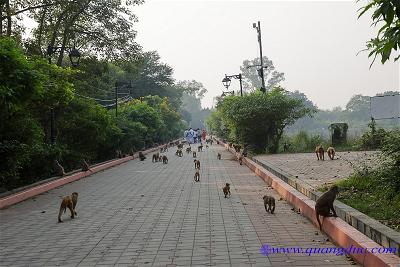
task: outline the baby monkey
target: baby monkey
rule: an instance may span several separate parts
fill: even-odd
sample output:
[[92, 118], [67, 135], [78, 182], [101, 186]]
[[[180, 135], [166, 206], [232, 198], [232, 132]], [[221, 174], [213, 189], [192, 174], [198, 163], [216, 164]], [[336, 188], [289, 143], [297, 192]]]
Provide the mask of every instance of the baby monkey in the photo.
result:
[[217, 155], [218, 160], [221, 160], [221, 154], [219, 152]]
[[70, 195], [72, 196], [67, 196], [63, 198], [62, 203], [61, 202], [58, 218], [58, 222], [60, 223], [62, 222], [61, 217], [61, 216], [64, 211], [65, 214], [67, 208], [70, 210], [71, 214], [71, 218], [74, 219], [77, 214], [75, 210], [76, 204], [77, 204], [78, 194], [77, 192], [74, 192]]
[[168, 159], [166, 155], [164, 155], [163, 154], [162, 159], [163, 164], [168, 164]]
[[200, 169], [200, 160], [194, 160], [195, 169]]
[[195, 182], [199, 182], [200, 180], [200, 170], [198, 169], [197, 168], [194, 176], [194, 180]]
[[275, 199], [274, 197], [265, 195], [263, 198], [264, 202], [264, 205], [266, 212], [271, 212], [269, 213], [273, 214], [275, 210]]
[[[337, 217], [337, 215], [334, 209], [333, 204], [334, 201], [336, 197], [339, 192], [339, 189], [335, 184], [331, 189], [323, 194], [316, 202], [315, 208], [317, 220], [320, 228], [320, 230], [322, 230], [322, 226], [320, 221], [319, 218], [320, 215], [324, 217]], [[333, 214], [329, 213], [332, 209]]]
[[223, 190], [224, 196], [226, 199], [229, 194], [229, 198], [231, 195], [230, 188], [230, 184], [228, 183], [227, 182], [224, 188], [223, 186]]
[[195, 151], [193, 151], [193, 158], [196, 158], [197, 155]]

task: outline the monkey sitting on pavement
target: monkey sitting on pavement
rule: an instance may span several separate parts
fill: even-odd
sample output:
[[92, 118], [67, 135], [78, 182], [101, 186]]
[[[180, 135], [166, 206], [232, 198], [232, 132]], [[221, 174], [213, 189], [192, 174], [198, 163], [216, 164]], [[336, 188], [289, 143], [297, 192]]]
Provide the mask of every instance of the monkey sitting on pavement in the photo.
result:
[[196, 158], [197, 155], [195, 151], [193, 151], [193, 158]]
[[263, 198], [264, 202], [264, 205], [266, 212], [271, 212], [269, 213], [273, 214], [275, 210], [275, 199], [274, 197], [265, 195]]
[[163, 154], [162, 159], [163, 164], [168, 164], [168, 159], [166, 155], [164, 155]]
[[315, 150], [316, 156], [317, 154], [317, 159], [320, 160], [324, 160], [324, 150], [322, 146], [323, 145], [318, 145]]
[[217, 155], [218, 160], [221, 160], [221, 154], [219, 152]]
[[231, 195], [230, 188], [230, 184], [228, 183], [227, 182], [224, 188], [223, 186], [223, 190], [224, 196], [226, 199], [229, 194], [229, 198]]
[[241, 154], [238, 159], [240, 165], [242, 165], [242, 161], [243, 157]]
[[82, 166], [82, 171], [86, 172], [87, 171], [91, 171], [91, 170], [88, 163], [84, 160], [86, 159], [83, 159]]
[[[320, 230], [322, 230], [322, 226], [320, 221], [319, 218], [320, 215], [324, 217], [337, 217], [337, 215], [334, 209], [333, 204], [334, 201], [336, 197], [339, 192], [339, 188], [335, 185], [333, 186], [332, 186], [330, 190], [324, 193], [316, 202], [315, 208], [317, 220], [320, 228]], [[329, 213], [332, 209], [333, 214]]]
[[78, 193], [74, 192], [73, 192], [71, 196], [68, 196], [64, 197], [62, 201], [60, 206], [58, 218], [58, 222], [60, 223], [62, 222], [61, 217], [61, 216], [64, 211], [65, 214], [67, 208], [70, 210], [71, 214], [71, 218], [74, 219], [77, 214], [75, 210], [75, 209], [77, 202], [78, 197]]
[[194, 160], [195, 168], [196, 169], [200, 169], [200, 160]]
[[335, 153], [335, 149], [332, 147], [328, 147], [327, 152], [328, 157], [332, 160], [334, 159]]
[[194, 177], [194, 181], [197, 182], [201, 181], [200, 180], [200, 170], [198, 169], [196, 169]]
[[140, 161], [144, 161], [146, 158], [142, 151], [140, 151], [139, 154]]

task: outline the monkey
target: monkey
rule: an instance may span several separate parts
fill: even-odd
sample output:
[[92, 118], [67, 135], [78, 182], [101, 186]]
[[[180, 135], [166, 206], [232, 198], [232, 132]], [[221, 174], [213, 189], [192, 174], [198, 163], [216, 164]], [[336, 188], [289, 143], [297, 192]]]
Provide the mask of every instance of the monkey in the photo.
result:
[[83, 159], [82, 166], [82, 171], [86, 172], [87, 171], [91, 171], [91, 170], [88, 163], [84, 160], [86, 159]]
[[200, 169], [200, 160], [194, 160], [195, 168], [196, 169]]
[[266, 212], [271, 212], [269, 213], [273, 214], [275, 210], [275, 199], [274, 197], [265, 195], [264, 197], [263, 195], [264, 205]]
[[191, 152], [191, 148], [190, 145], [187, 149], [186, 147], [186, 152], [189, 154]]
[[164, 152], [168, 152], [168, 146], [167, 143], [164, 147]]
[[221, 160], [221, 154], [219, 152], [217, 155], [218, 160]]
[[217, 143], [219, 146], [220, 143], [217, 139]]
[[183, 148], [183, 144], [181, 143], [180, 142], [177, 146], [178, 149], [182, 149]]
[[225, 187], [223, 187], [223, 188], [224, 197], [227, 198], [228, 194], [230, 198], [231, 194], [230, 189], [230, 184], [228, 183], [227, 182]]
[[193, 158], [196, 158], [197, 155], [195, 151], [193, 151]]
[[233, 145], [234, 148], [237, 153], [240, 152], [241, 146], [239, 145]]
[[68, 196], [64, 197], [62, 201], [60, 206], [58, 218], [58, 222], [60, 223], [62, 222], [61, 217], [61, 216], [64, 211], [65, 214], [67, 208], [70, 210], [71, 214], [71, 218], [74, 219], [77, 214], [76, 210], [75, 212], [76, 203], [77, 205], [78, 193], [76, 192], [74, 192], [70, 195], [72, 196]]
[[289, 150], [290, 144], [289, 144], [285, 142], [283, 148], [285, 153], [286, 152]]
[[159, 155], [158, 162], [162, 162], [163, 158], [163, 156], [161, 155]]
[[164, 155], [163, 157], [162, 155], [162, 160], [163, 164], [168, 164], [168, 159], [166, 155]]
[[323, 145], [318, 145], [315, 150], [316, 156], [317, 154], [317, 159], [320, 160], [324, 160], [324, 150], [322, 146]]
[[158, 162], [159, 157], [159, 153], [158, 152], [155, 154], [153, 154], [152, 159], [153, 164], [154, 162]]
[[54, 161], [56, 174], [60, 176], [65, 176], [66, 174], [63, 167], [62, 168], [61, 164], [56, 160]]
[[239, 156], [238, 160], [240, 165], [242, 165], [242, 157], [243, 159], [242, 155], [240, 156]]
[[201, 181], [200, 180], [200, 170], [198, 169], [196, 169], [194, 177], [194, 181], [197, 182]]
[[332, 161], [334, 158], [335, 154], [335, 150], [334, 148], [330, 146], [329, 148], [328, 146], [327, 152], [328, 156]]
[[182, 157], [183, 155], [183, 153], [181, 149], [177, 149], [176, 153], [174, 154], [177, 155], [178, 157]]
[[198, 145], [198, 152], [202, 151], [203, 146], [202, 143], [199, 147]]
[[140, 151], [139, 154], [140, 161], [144, 161], [146, 158], [142, 151]]
[[[338, 186], [334, 185], [335, 186], [332, 186], [330, 190], [324, 193], [316, 202], [315, 208], [317, 220], [320, 228], [320, 230], [322, 230], [322, 226], [320, 221], [319, 218], [320, 215], [324, 217], [337, 217], [336, 211], [334, 210], [333, 203], [336, 197], [339, 192], [339, 190]], [[330, 213], [330, 210], [332, 210], [333, 214]]]

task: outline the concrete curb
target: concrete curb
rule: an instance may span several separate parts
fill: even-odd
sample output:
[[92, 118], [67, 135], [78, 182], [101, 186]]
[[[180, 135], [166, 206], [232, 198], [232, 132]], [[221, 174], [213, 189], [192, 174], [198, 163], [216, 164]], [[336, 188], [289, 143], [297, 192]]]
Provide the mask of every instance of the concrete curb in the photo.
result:
[[[91, 171], [82, 172], [82, 171], [74, 172], [70, 175], [61, 178], [26, 189], [13, 194], [8, 195], [0, 199], [0, 210], [20, 202], [32, 197], [66, 184], [80, 179], [89, 176], [93, 174], [113, 167], [129, 161], [138, 158], [138, 154], [134, 154], [134, 156], [129, 156], [124, 158], [108, 161], [105, 163], [96, 165], [91, 167]], [[160, 149], [160, 148], [166, 144], [153, 148], [143, 151], [144, 155], [151, 153]]]
[[[286, 201], [300, 210], [301, 214], [306, 217], [318, 228], [318, 225], [315, 214], [315, 202], [304, 195], [270, 172], [255, 162], [247, 158], [243, 158], [243, 163], [269, 185], [271, 185]], [[346, 223], [346, 222], [339, 218], [329, 218], [324, 218], [322, 227], [324, 232], [337, 244], [341, 247], [345, 248], [349, 248], [353, 247], [366, 249], [379, 248], [383, 248], [381, 246]], [[370, 267], [400, 267], [400, 258], [392, 254], [375, 254], [368, 251], [364, 254], [351, 254], [351, 257], [363, 266]], [[221, 140], [217, 140], [223, 145], [232, 153], [237, 156], [240, 155], [231, 148]]]

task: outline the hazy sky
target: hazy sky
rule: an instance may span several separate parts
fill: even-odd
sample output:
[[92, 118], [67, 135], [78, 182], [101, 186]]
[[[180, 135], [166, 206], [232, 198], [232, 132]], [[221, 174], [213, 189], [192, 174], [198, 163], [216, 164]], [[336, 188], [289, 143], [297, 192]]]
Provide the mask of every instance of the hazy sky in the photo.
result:
[[[213, 97], [221, 94], [224, 88], [221, 82], [225, 74], [239, 74], [243, 60], [257, 58], [259, 54], [256, 30], [252, 28], [252, 23], [261, 20], [263, 54], [272, 60], [277, 70], [285, 73], [286, 80], [281, 84], [289, 91], [299, 90], [304, 93], [320, 108], [326, 109], [338, 106], [344, 107], [353, 94], [371, 95], [388, 90], [399, 90], [400, 76], [399, 63], [388, 62], [382, 66], [379, 60], [369, 70], [370, 60], [366, 51], [356, 56], [357, 52], [365, 48], [365, 42], [374, 36], [377, 30], [371, 27], [370, 13], [357, 20], [357, 9], [361, 6], [353, 1], [312, 1], [184, 1], [147, 0], [143, 5], [133, 8], [140, 21], [134, 25], [138, 33], [137, 41], [145, 51], [157, 50], [163, 61], [174, 68], [174, 79], [179, 80], [196, 80], [203, 83], [208, 92], [202, 102], [203, 106], [210, 107], [213, 103]], [[233, 80], [229, 89], [239, 89], [238, 80]]]

